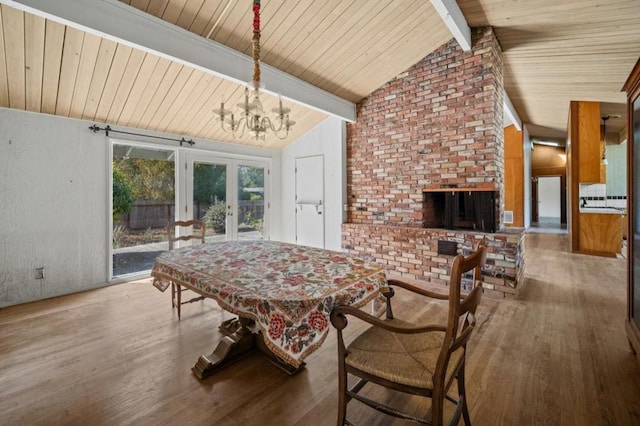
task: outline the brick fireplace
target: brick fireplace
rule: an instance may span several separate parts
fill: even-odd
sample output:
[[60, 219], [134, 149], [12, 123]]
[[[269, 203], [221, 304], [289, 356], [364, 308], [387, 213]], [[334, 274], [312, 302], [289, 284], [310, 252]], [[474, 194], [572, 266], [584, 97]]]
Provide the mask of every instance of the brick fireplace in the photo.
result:
[[[522, 232], [501, 232], [501, 220], [504, 201], [503, 100], [502, 53], [492, 28], [473, 29], [473, 50], [465, 54], [453, 39], [357, 104], [357, 121], [347, 127], [347, 175], [348, 223], [343, 225], [343, 248], [374, 257], [389, 270], [409, 278], [444, 283], [452, 257], [438, 254], [438, 240], [456, 241], [459, 252], [469, 252], [478, 239], [486, 239], [489, 244], [488, 264], [485, 269], [489, 291], [501, 296], [515, 294], [522, 270]], [[444, 190], [489, 191], [495, 193], [495, 227], [499, 233], [484, 233], [472, 230], [451, 230], [425, 227], [425, 193]]]

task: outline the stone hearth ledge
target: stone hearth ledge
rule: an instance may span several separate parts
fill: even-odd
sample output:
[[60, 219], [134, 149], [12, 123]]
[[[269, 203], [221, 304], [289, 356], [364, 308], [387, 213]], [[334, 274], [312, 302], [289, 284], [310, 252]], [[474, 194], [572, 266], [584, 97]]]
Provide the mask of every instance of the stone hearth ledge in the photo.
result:
[[515, 298], [524, 285], [525, 232], [521, 229], [504, 229], [496, 233], [484, 233], [468, 231], [365, 224], [344, 223], [342, 227], [342, 248], [359, 256], [372, 258], [384, 266], [391, 275], [429, 284], [444, 286], [448, 284], [453, 256], [438, 255], [438, 240], [457, 242], [457, 252], [466, 255], [471, 252], [479, 240], [486, 240], [488, 251], [486, 264], [483, 270], [484, 294], [498, 298]]

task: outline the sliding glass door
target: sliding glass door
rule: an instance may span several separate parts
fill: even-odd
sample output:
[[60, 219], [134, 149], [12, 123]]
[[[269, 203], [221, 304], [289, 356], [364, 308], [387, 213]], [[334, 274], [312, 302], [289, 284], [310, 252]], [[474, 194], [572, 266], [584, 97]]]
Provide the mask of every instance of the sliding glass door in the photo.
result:
[[207, 225], [206, 241], [245, 240], [267, 239], [268, 215], [268, 160], [247, 160], [186, 152], [180, 149], [114, 141], [112, 145], [112, 215], [111, 279], [129, 279], [134, 275], [142, 275], [151, 269], [157, 255], [168, 249], [165, 225], [175, 220], [202, 219]]
[[111, 278], [121, 278], [125, 276], [143, 273], [151, 269], [157, 255], [168, 249], [165, 227], [168, 222], [173, 221], [176, 214], [176, 195], [175, 150], [144, 145], [114, 143], [112, 151], [112, 241]]

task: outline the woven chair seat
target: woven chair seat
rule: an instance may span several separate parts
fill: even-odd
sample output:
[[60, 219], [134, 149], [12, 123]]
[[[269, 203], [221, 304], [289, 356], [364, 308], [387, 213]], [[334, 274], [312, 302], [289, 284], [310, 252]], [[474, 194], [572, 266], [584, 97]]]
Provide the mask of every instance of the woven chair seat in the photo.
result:
[[[348, 347], [348, 355], [345, 360], [346, 364], [367, 373], [401, 384], [421, 388], [429, 389], [433, 388], [432, 378], [435, 371], [437, 359], [441, 351], [445, 332], [428, 332], [416, 334], [406, 334], [396, 333], [380, 328], [372, 327], [356, 338]], [[447, 376], [448, 381], [463, 353], [461, 348], [452, 354], [448, 365]], [[399, 325], [403, 322], [393, 320], [394, 325]]]

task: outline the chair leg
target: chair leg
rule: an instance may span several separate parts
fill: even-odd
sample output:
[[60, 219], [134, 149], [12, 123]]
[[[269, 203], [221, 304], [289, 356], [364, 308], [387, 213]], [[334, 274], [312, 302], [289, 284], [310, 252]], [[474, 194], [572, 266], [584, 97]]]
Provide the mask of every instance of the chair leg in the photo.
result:
[[445, 393], [443, 387], [436, 385], [433, 390], [431, 411], [430, 412], [431, 416], [430, 420], [431, 422], [430, 424], [434, 426], [442, 426], [443, 422], [444, 412], [443, 414], [444, 397]]
[[459, 398], [462, 402], [462, 415], [466, 426], [470, 426], [471, 424], [467, 403], [466, 395], [465, 382], [465, 364], [464, 359], [457, 376], [458, 392]]
[[339, 399], [338, 414], [337, 425], [341, 426], [345, 424], [346, 420], [347, 393], [347, 377], [344, 363], [344, 359], [339, 359]]
[[177, 290], [177, 308], [178, 318], [180, 321], [181, 315], [181, 295], [182, 291], [181, 286], [176, 284]]
[[171, 296], [172, 308], [175, 308], [176, 306], [176, 296], [175, 283], [173, 282], [171, 282]]

